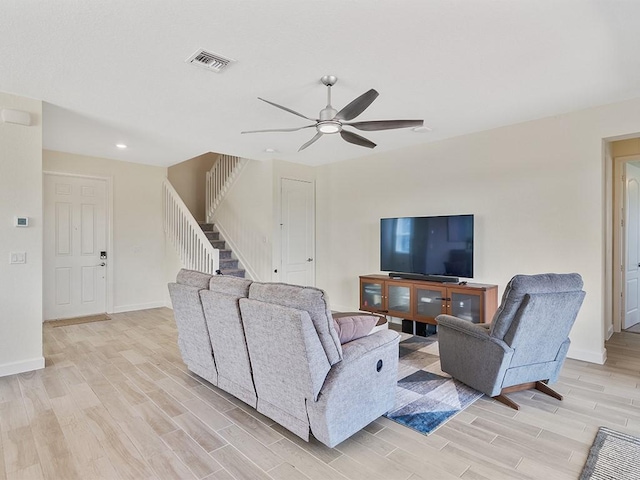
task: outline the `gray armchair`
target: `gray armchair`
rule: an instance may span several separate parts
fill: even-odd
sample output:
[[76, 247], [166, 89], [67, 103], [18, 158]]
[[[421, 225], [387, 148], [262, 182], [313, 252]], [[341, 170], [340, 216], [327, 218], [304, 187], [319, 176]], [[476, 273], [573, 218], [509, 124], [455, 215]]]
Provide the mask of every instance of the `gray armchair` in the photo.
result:
[[561, 400], [562, 396], [546, 385], [556, 382], [570, 344], [569, 334], [585, 296], [582, 278], [577, 274], [515, 275], [507, 285], [500, 305], [490, 325], [476, 324], [448, 315], [437, 316], [441, 368], [454, 378], [518, 410], [518, 405], [507, 397], [505, 393], [534, 388]]

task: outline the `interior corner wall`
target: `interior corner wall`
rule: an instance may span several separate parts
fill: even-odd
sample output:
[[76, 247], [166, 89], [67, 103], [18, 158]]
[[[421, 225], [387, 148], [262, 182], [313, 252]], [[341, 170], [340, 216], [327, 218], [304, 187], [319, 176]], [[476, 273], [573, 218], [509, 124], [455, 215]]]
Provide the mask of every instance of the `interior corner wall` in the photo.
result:
[[605, 246], [605, 161], [603, 153], [603, 140], [640, 131], [640, 99], [628, 101], [500, 128], [405, 149], [319, 167], [317, 193], [321, 214], [318, 239], [318, 286], [329, 291], [332, 304], [357, 308], [359, 302], [358, 275], [379, 272], [379, 220], [384, 217], [459, 214], [471, 213], [475, 215], [475, 281], [500, 285], [500, 293], [512, 275], [548, 272], [579, 272], [584, 279], [586, 298], [571, 334], [572, 345], [568, 356], [601, 364], [607, 356], [604, 347], [604, 319], [611, 315], [605, 305]]
[[[0, 93], [0, 108], [14, 109], [28, 112], [31, 116], [31, 126], [25, 126], [0, 122], [0, 346], [0, 377], [45, 367], [42, 345], [42, 237], [43, 233], [42, 182], [42, 101]], [[26, 252], [25, 264], [9, 264], [10, 252]], [[29, 217], [29, 226], [25, 228], [15, 227], [15, 216]]]
[[162, 183], [168, 173], [166, 168], [46, 150], [43, 153], [43, 165], [45, 172], [71, 174], [110, 178], [113, 190], [112, 204], [113, 208], [109, 213], [112, 220], [113, 251], [108, 253], [108, 262], [112, 262], [113, 282], [113, 313], [166, 306], [166, 294], [165, 235], [163, 230]]
[[182, 162], [172, 166], [167, 169], [167, 176], [170, 182], [191, 213], [197, 221], [202, 222], [206, 220], [205, 216], [206, 186], [206, 174], [212, 167], [219, 157], [219, 154], [213, 153], [207, 153], [191, 159]]

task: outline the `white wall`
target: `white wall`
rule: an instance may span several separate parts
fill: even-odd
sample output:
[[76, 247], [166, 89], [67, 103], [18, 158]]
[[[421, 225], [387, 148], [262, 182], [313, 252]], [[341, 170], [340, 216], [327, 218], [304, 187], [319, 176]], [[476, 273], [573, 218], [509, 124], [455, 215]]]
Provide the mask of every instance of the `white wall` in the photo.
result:
[[69, 173], [110, 178], [113, 186], [113, 209], [110, 213], [112, 219], [113, 251], [108, 253], [110, 269], [113, 275], [113, 312], [119, 312], [164, 306], [167, 298], [165, 255], [165, 236], [163, 228], [161, 185], [168, 172], [166, 168], [44, 150], [43, 155], [43, 167], [46, 172]]
[[571, 357], [597, 362], [604, 361], [604, 317], [611, 314], [605, 310], [605, 167], [603, 157], [603, 139], [640, 131], [640, 99], [506, 127], [379, 155], [318, 167], [318, 286], [328, 291], [333, 305], [354, 308], [358, 306], [358, 275], [379, 271], [379, 218], [387, 216], [400, 216], [475, 213], [475, 281], [501, 285], [500, 294], [511, 276], [518, 273], [561, 272], [579, 272], [584, 278], [587, 296], [571, 335]]
[[[28, 127], [0, 122], [0, 376], [32, 370], [44, 367], [42, 344], [42, 221], [42, 106], [41, 101], [0, 93], [0, 107], [25, 111], [31, 114], [32, 125]], [[10, 252], [26, 252], [26, 264], [9, 264]], [[29, 216], [29, 228], [14, 227], [14, 216]]]

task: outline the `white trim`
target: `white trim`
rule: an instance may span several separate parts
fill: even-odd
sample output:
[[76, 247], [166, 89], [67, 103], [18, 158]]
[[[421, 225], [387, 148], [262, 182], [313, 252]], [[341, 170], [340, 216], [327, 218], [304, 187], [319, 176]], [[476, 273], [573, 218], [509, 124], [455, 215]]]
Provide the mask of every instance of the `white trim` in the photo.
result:
[[614, 328], [612, 324], [610, 324], [605, 337], [605, 341], [609, 340], [612, 336], [614, 332]]
[[156, 308], [167, 307], [167, 301], [157, 301], [155, 302], [150, 302], [142, 304], [135, 304], [129, 305], [115, 306], [112, 313], [123, 313], [133, 311], [143, 310]]
[[[113, 232], [114, 231], [113, 224], [114, 201], [113, 188], [113, 176], [98, 176], [50, 171], [43, 171], [43, 185], [45, 175], [50, 175], [75, 177], [105, 181], [106, 185], [106, 193], [107, 197], [105, 203], [106, 207], [107, 235], [107, 253], [108, 255], [106, 269], [106, 290], [105, 305], [106, 313], [114, 313], [114, 262], [108, 260], [113, 260], [114, 255]], [[43, 269], [44, 267], [44, 256], [43, 258]]]
[[45, 367], [45, 357], [37, 357], [37, 358], [15, 362], [8, 363], [0, 366], [0, 377], [22, 373], [42, 369]]
[[567, 357], [577, 360], [603, 365], [607, 358], [607, 354], [606, 349], [603, 348], [601, 352], [597, 352], [589, 350], [583, 350], [577, 349], [570, 347]]

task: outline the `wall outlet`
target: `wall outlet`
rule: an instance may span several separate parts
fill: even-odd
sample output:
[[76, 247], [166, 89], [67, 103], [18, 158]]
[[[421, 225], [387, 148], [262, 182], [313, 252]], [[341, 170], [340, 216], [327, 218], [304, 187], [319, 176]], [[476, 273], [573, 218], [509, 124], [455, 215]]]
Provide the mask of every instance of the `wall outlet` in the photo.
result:
[[10, 255], [10, 264], [25, 264], [26, 262], [26, 252], [11, 252]]

